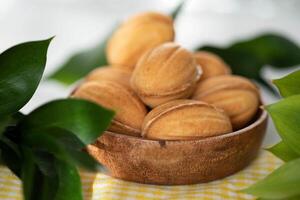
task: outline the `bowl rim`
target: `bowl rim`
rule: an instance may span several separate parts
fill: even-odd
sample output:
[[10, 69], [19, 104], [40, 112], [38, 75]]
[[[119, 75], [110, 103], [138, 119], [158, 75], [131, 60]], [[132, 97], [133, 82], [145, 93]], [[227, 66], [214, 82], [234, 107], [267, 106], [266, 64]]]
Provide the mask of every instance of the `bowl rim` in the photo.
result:
[[263, 121], [267, 119], [268, 115], [266, 110], [260, 107], [258, 111], [259, 115], [255, 121], [249, 125], [241, 129], [228, 133], [220, 135], [203, 138], [194, 139], [186, 140], [163, 140], [151, 139], [140, 137], [136, 137], [134, 136], [121, 134], [109, 131], [106, 131], [103, 133], [123, 138], [127, 138], [135, 140], [138, 140], [142, 142], [165, 142], [170, 144], [171, 143], [181, 143], [198, 142], [202, 142], [226, 138], [231, 137], [245, 133], [262, 123]]

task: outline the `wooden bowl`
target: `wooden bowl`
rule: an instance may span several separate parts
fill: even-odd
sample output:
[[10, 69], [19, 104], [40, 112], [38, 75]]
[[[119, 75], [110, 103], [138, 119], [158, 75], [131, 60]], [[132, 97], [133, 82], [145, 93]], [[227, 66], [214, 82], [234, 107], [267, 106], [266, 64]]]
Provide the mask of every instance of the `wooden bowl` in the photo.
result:
[[201, 139], [182, 141], [159, 141], [140, 138], [108, 132], [104, 133], [95, 144], [87, 146], [88, 152], [108, 169], [111, 176], [121, 179], [141, 183], [165, 185], [177, 185], [202, 183], [222, 178], [230, 175], [246, 167], [257, 155], [266, 131], [267, 119], [267, 115], [266, 111], [260, 110], [254, 120], [249, 126], [237, 131], [223, 135]]

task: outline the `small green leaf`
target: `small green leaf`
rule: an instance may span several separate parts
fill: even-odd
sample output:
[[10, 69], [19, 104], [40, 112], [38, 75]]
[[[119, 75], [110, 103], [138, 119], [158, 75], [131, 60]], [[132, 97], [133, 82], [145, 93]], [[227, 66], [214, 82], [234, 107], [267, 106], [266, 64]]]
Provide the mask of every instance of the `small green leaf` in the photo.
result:
[[57, 193], [59, 185], [58, 175], [57, 174], [57, 170], [53, 167], [55, 167], [54, 162], [56, 160], [51, 160], [52, 163], [51, 176], [44, 175], [39, 169], [36, 164], [36, 157], [32, 151], [28, 148], [26, 147], [22, 147], [23, 156], [22, 171], [22, 182], [24, 198], [26, 200], [55, 200], [54, 198]]
[[1, 159], [0, 164], [5, 164], [16, 176], [20, 177], [21, 156], [18, 143], [19, 137], [18, 139], [19, 134], [18, 130], [16, 128], [16, 123], [17, 125], [19, 119], [21, 119], [23, 115], [20, 113], [16, 113], [6, 118], [6, 121], [4, 121], [2, 129], [0, 133], [0, 161]]
[[51, 128], [53, 129], [41, 130], [38, 132], [33, 132], [26, 134], [24, 134], [22, 144], [26, 145], [36, 152], [44, 152], [52, 154], [56, 158], [64, 161], [70, 164], [78, 165], [86, 169], [91, 171], [95, 171], [99, 170], [100, 165], [86, 152], [82, 150], [86, 145], [80, 141], [74, 134], [58, 128]]
[[267, 110], [273, 120], [274, 123], [276, 128], [284, 142], [287, 145], [294, 151], [298, 154], [300, 154], [300, 119], [300, 95], [295, 95], [284, 99], [276, 103], [270, 105], [266, 107]]
[[73, 99], [66, 99], [64, 100], [56, 100], [48, 103], [38, 108], [29, 114], [21, 123], [21, 129], [27, 133], [40, 131], [45, 130], [51, 128], [59, 128], [70, 132], [74, 134], [86, 145], [87, 145], [95, 141], [100, 135], [103, 132], [107, 129], [113, 117], [114, 113], [111, 111], [103, 108], [91, 102], [85, 100]]
[[52, 170], [55, 168], [54, 163], [54, 159], [57, 159], [54, 155], [46, 151], [41, 150], [39, 149], [31, 148], [32, 153], [33, 151], [34, 161], [35, 163], [39, 169], [42, 174], [43, 175], [47, 176], [52, 177], [56, 176], [57, 174], [55, 170]]
[[[39, 181], [34, 184], [40, 184], [40, 185], [35, 192], [38, 194], [36, 200], [55, 200], [54, 196], [55, 194], [56, 196], [59, 185], [57, 174], [55, 172], [55, 176], [47, 176], [43, 175], [39, 170], [38, 173], [40, 175], [36, 176], [39, 177]], [[51, 170], [55, 171], [54, 169]], [[65, 200], [67, 200], [66, 198]]]
[[27, 147], [23, 147], [22, 150], [24, 159], [22, 165], [22, 173], [23, 191], [25, 199], [26, 200], [83, 200], [81, 181], [77, 170], [75, 166], [67, 163], [58, 159], [52, 159], [51, 164], [53, 173], [49, 176], [42, 173], [39, 169], [36, 164], [36, 158], [33, 152]]
[[215, 53], [224, 59], [226, 63], [228, 63], [232, 69], [233, 73], [254, 79], [259, 82], [265, 86], [272, 92], [276, 95], [276, 91], [265, 81], [261, 75], [261, 70], [264, 66], [269, 65], [278, 68], [284, 68], [294, 66], [300, 64], [300, 48], [294, 43], [288, 39], [282, 36], [270, 33], [246, 40], [238, 41], [228, 47], [222, 48], [211, 46], [204, 46], [196, 49], [199, 50], [204, 50], [209, 51]]
[[0, 140], [2, 136], [2, 135], [9, 134], [7, 135], [13, 136], [13, 134], [17, 134], [16, 131], [17, 130], [14, 130], [18, 122], [22, 119], [23, 119], [24, 115], [22, 113], [18, 112], [14, 114], [6, 117], [1, 119], [3, 120], [1, 121], [0, 119]]
[[37, 186], [35, 187], [34, 188], [35, 192], [39, 192], [36, 199], [41, 200], [53, 200], [57, 192], [59, 184], [58, 175], [56, 170], [55, 169], [55, 160], [53, 156], [49, 154], [38, 152], [40, 153], [33, 152], [33, 158], [37, 168], [35, 174], [36, 178], [36, 182], [32, 183]]
[[82, 191], [82, 187], [80, 177], [76, 167], [65, 162], [64, 161], [56, 160], [55, 164], [58, 175], [59, 183], [58, 190], [57, 192], [54, 200], [82, 200], [83, 198]]
[[179, 13], [180, 15], [180, 11], [181, 12], [183, 7], [184, 7], [185, 2], [186, 1], [182, 0], [175, 8], [170, 14], [170, 16], [174, 19], [172, 20], [176, 20]]
[[283, 97], [287, 97], [293, 95], [300, 94], [300, 70], [298, 70], [280, 79], [273, 80], [273, 82], [278, 88], [280, 92]]
[[[67, 162], [72, 163], [73, 161], [68, 154], [62, 145], [55, 140], [55, 138], [49, 134], [47, 134], [42, 132], [36, 133], [38, 132], [34, 133], [24, 134], [23, 138], [22, 139], [22, 144], [27, 146], [32, 151], [45, 151], [45, 152], [53, 154], [57, 159], [65, 160]], [[46, 132], [46, 130], [43, 131]]]
[[41, 185], [39, 184], [40, 178], [37, 174], [38, 174], [38, 170], [34, 162], [32, 153], [28, 148], [24, 147], [22, 149], [23, 156], [22, 167], [22, 172], [21, 176], [23, 189], [23, 195], [25, 200], [33, 200], [38, 199], [37, 196], [40, 191], [33, 191]]
[[282, 141], [280, 142], [268, 149], [267, 150], [273, 153], [273, 154], [281, 159], [286, 162], [299, 158], [300, 158], [300, 154], [298, 154], [295, 152], [286, 144]]
[[266, 177], [266, 178], [244, 190], [244, 192], [263, 198], [268, 199], [285, 199], [299, 195], [300, 195], [299, 184], [300, 186], [300, 159], [296, 159], [285, 164]]
[[37, 199], [62, 200], [67, 200], [71, 199], [77, 200], [81, 200], [83, 199], [81, 190], [82, 192], [80, 177], [76, 168], [74, 165], [56, 158], [55, 160], [54, 156], [47, 154], [39, 152], [38, 157], [36, 153], [34, 157], [35, 162], [41, 167], [42, 165], [43, 173], [39, 174], [40, 178], [45, 181], [43, 181], [43, 187], [41, 187], [40, 197]]
[[21, 156], [17, 145], [11, 141], [7, 138], [6, 137], [2, 137], [0, 140], [0, 144], [1, 158], [2, 162], [18, 177], [20, 177], [21, 173]]
[[9, 116], [7, 116], [1, 119], [0, 120], [0, 138], [1, 138], [4, 132], [4, 131], [11, 120], [11, 117]]
[[85, 151], [83, 150], [78, 150], [71, 148], [70, 148], [66, 150], [68, 150], [68, 152], [73, 159], [75, 163], [73, 164], [81, 168], [83, 168], [92, 172], [99, 172], [101, 165], [92, 157]]
[[108, 64], [107, 61], [105, 50], [107, 42], [115, 28], [115, 26], [104, 39], [100, 42], [94, 47], [93, 48], [81, 51], [70, 57], [63, 65], [59, 67], [57, 71], [50, 75], [49, 79], [57, 80], [58, 81], [64, 84], [68, 85], [73, 83], [85, 76], [94, 69]]
[[43, 73], [45, 66], [46, 62], [47, 50], [50, 42], [52, 38], [46, 40], [23, 43], [12, 47], [0, 54], [0, 113], [1, 117], [11, 114], [15, 113], [27, 103], [30, 99], [34, 93], [39, 83]]

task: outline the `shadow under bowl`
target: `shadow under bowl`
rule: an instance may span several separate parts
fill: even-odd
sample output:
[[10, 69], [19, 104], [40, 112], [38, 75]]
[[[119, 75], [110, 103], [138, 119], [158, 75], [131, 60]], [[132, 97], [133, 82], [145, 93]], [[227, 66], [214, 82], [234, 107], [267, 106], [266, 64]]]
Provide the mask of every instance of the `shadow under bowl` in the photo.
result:
[[194, 140], [166, 141], [152, 140], [130, 136], [109, 132], [105, 132], [94, 144], [87, 147], [89, 153], [108, 169], [109, 175], [123, 180], [149, 184], [170, 185], [182, 185], [208, 182], [222, 178], [233, 174], [247, 166], [257, 155], [266, 131], [267, 121], [267, 112], [260, 109], [255, 118], [251, 124], [244, 128], [234, 132], [218, 136]]

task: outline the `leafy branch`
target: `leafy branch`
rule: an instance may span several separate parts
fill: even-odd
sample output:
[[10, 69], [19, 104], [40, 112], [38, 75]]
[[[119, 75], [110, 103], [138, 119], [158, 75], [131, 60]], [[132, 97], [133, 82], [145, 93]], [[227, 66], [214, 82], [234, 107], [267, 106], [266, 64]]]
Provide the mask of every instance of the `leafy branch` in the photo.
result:
[[274, 80], [274, 84], [279, 88], [281, 94], [284, 98], [278, 102], [267, 106], [266, 108], [271, 117], [282, 140], [282, 141], [270, 148], [268, 150], [281, 159], [286, 162], [286, 163], [272, 173], [263, 180], [255, 184], [244, 190], [244, 192], [260, 197], [262, 199], [273, 200], [277, 199], [284, 200], [300, 199], [300, 192], [299, 188], [300, 182], [300, 117], [300, 69], [278, 80]]
[[72, 199], [79, 200], [83, 199], [80, 177], [78, 173], [77, 166], [95, 171], [99, 168], [99, 164], [83, 150], [85, 146], [95, 141], [106, 129], [109, 125], [114, 113], [95, 104], [84, 100], [70, 99], [63, 99], [50, 102], [25, 115], [18, 111], [29, 101], [36, 89], [41, 79], [46, 64], [47, 52], [48, 47], [52, 38], [46, 40], [29, 42], [17, 45], [3, 52], [0, 56], [0, 143], [0, 161], [9, 168], [22, 182], [24, 198], [27, 200], [63, 200]]

